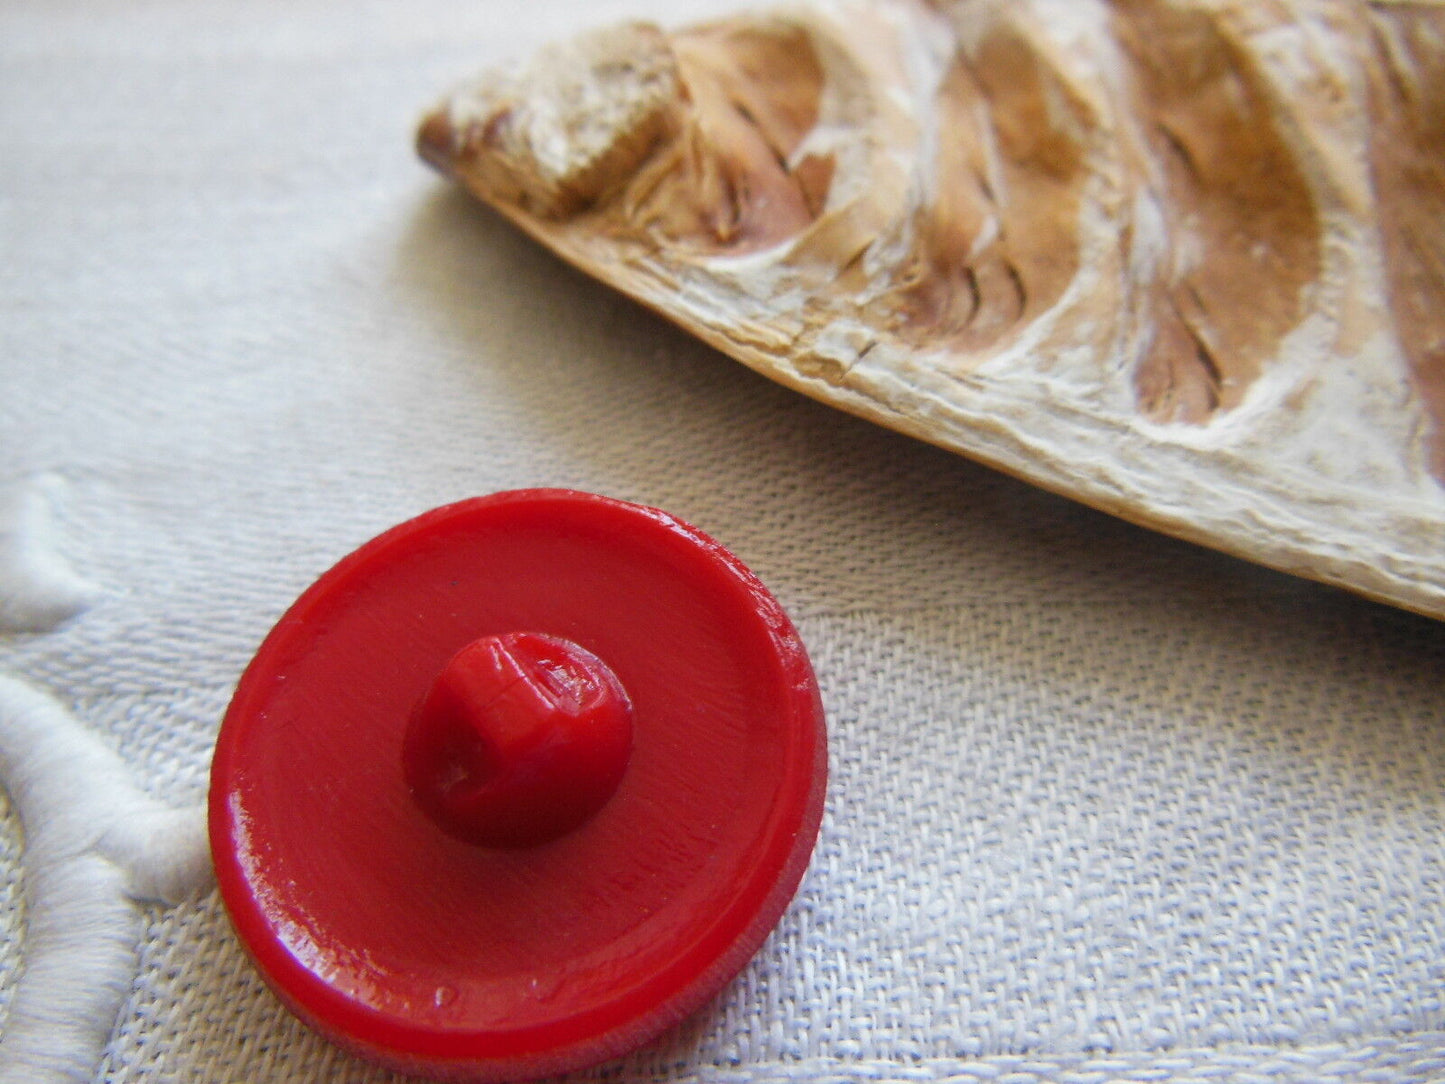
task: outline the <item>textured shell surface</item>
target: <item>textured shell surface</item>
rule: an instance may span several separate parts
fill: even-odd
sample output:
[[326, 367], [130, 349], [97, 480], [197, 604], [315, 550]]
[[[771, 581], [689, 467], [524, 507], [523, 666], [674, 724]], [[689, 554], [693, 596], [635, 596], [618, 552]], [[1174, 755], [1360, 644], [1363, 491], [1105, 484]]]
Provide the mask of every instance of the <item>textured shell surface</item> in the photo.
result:
[[460, 89], [424, 118], [417, 141], [422, 155], [576, 266], [655, 309], [735, 359], [810, 396], [1157, 530], [1445, 619], [1445, 3], [1416, 0], [822, 0], [812, 5], [672, 30], [641, 22], [589, 31]]

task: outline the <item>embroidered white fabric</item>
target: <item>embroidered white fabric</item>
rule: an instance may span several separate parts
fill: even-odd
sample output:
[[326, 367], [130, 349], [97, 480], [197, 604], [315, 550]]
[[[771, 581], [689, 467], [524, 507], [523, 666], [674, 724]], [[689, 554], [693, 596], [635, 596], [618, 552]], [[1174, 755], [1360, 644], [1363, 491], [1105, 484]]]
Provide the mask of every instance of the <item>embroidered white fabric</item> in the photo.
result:
[[583, 25], [649, 15], [679, 22], [728, 8], [724, 0], [377, 0], [347, 5], [11, 0], [0, 9], [0, 794], [0, 1078], [29, 1081], [379, 1081], [392, 1079], [315, 1038], [277, 1006], [238, 949], [211, 888], [198, 838], [211, 743], [236, 678], [268, 627], [315, 575], [383, 528], [448, 500], [525, 485], [575, 486], [668, 508], [731, 546], [789, 606], [812, 653], [828, 707], [833, 775], [821, 842], [798, 898], [758, 957], [705, 1011], [645, 1050], [584, 1077], [627, 1081], [1427, 1081], [1445, 1074], [1445, 627], [1153, 535], [812, 403], [755, 376], [558, 262], [422, 168], [408, 145], [417, 114], [457, 80]]

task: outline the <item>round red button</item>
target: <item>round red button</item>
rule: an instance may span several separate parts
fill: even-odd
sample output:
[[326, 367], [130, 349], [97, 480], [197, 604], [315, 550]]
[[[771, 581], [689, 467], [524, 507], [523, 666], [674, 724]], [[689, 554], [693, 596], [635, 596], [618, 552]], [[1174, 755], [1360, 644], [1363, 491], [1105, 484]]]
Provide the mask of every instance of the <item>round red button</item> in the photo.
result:
[[323, 575], [282, 618], [245, 672], [223, 723], [212, 768], [209, 827], [220, 890], [240, 939], [271, 987], [297, 1015], [340, 1044], [397, 1070], [473, 1082], [524, 1079], [583, 1067], [630, 1051], [701, 1006], [748, 961], [781, 915], [803, 874], [822, 818], [827, 747], [818, 688], [801, 641], [777, 602], [737, 559], [696, 529], [656, 509], [564, 490], [526, 490], [467, 501], [429, 512], [376, 538]]

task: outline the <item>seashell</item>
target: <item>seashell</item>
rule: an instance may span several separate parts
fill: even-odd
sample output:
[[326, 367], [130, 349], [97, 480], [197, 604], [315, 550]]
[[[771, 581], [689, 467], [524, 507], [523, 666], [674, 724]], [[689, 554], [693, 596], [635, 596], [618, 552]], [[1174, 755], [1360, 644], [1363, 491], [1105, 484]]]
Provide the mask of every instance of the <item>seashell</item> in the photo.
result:
[[837, 0], [794, 11], [738, 17], [670, 32], [642, 22], [590, 32], [457, 92], [422, 122], [419, 152], [568, 261], [667, 316], [726, 354], [801, 392], [1143, 525], [1435, 617], [1445, 619], [1445, 4], [1420, 0]]

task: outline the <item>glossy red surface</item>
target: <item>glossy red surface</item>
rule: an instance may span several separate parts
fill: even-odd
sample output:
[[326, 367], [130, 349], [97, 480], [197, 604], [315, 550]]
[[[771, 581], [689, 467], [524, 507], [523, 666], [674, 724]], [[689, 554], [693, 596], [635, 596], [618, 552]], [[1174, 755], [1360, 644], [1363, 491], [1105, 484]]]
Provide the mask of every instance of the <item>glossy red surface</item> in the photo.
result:
[[532, 632], [485, 636], [463, 647], [449, 662], [412, 715], [403, 740], [403, 768], [413, 796], [438, 826], [460, 839], [482, 846], [531, 847], [557, 839], [589, 820], [614, 793], [625, 771], [632, 745], [632, 705], [618, 679], [598, 657], [568, 641]]
[[[654, 509], [567, 491], [531, 490], [496, 495], [438, 509], [382, 535], [338, 564], [303, 595], [269, 635], [239, 684], [217, 743], [210, 798], [212, 845], [221, 892], [241, 940], [274, 990], [298, 1015], [343, 1045], [403, 1071], [477, 1081], [520, 1079], [577, 1068], [626, 1053], [701, 1006], [747, 962], [780, 916], [803, 874], [822, 817], [827, 745], [816, 681], [795, 629], [762, 584], [723, 548], [692, 527]], [[442, 830], [412, 793], [402, 766], [406, 726], [457, 652], [481, 638], [519, 631], [560, 637], [605, 662], [632, 704], [632, 748], [616, 791], [583, 823], [552, 841], [520, 848], [480, 846]]]

